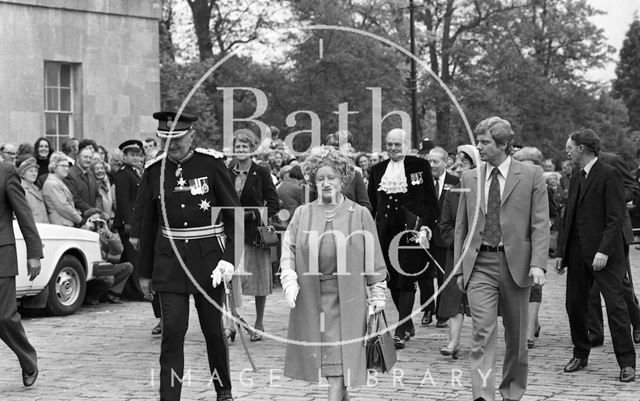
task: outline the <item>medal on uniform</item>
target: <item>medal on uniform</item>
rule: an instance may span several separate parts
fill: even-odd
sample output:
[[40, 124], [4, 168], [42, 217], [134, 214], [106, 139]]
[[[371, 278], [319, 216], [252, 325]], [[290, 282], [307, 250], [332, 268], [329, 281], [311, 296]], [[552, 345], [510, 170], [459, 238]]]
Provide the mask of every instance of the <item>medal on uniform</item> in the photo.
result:
[[179, 164], [178, 166], [175, 173], [176, 178], [178, 178], [177, 184], [175, 188], [174, 187], [174, 192], [178, 192], [187, 191], [190, 189], [188, 188], [184, 188], [187, 183], [187, 181], [183, 178], [182, 173], [182, 168]]
[[411, 185], [419, 185], [424, 183], [423, 177], [422, 176], [422, 172], [418, 172], [416, 173], [411, 173], [410, 175]]
[[193, 179], [189, 180], [189, 185], [190, 191], [192, 195], [203, 195], [209, 192], [208, 177], [200, 177]]

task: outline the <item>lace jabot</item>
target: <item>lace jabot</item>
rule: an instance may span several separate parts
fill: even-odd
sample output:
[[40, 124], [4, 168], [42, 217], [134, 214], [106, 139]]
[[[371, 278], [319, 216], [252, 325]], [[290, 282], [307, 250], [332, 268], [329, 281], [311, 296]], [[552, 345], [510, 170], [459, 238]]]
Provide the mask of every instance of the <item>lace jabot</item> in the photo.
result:
[[401, 193], [407, 192], [407, 183], [404, 166], [404, 160], [396, 162], [394, 161], [390, 161], [387, 167], [379, 185], [378, 191], [382, 191], [388, 194]]

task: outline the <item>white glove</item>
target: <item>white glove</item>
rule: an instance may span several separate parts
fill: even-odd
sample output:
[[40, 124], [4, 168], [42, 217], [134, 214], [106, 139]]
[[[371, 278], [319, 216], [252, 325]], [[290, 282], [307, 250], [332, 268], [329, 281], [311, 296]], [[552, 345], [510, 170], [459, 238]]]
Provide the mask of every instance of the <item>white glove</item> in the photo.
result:
[[385, 280], [378, 282], [373, 284], [369, 286], [369, 296], [367, 300], [368, 304], [372, 308], [374, 313], [381, 310], [384, 310], [386, 302], [386, 296], [385, 291], [387, 287]]
[[429, 249], [430, 245], [430, 242], [432, 238], [432, 233], [429, 227], [427, 226], [422, 226], [420, 229], [416, 242], [425, 249]]
[[220, 260], [211, 275], [212, 281], [212, 285], [215, 289], [223, 280], [227, 282], [231, 281], [235, 269], [232, 264], [224, 260]]
[[280, 279], [283, 289], [284, 294], [288, 305], [291, 309], [295, 308], [295, 304], [299, 290], [299, 286], [297, 281], [298, 277], [296, 271], [289, 269], [284, 269], [281, 274]]

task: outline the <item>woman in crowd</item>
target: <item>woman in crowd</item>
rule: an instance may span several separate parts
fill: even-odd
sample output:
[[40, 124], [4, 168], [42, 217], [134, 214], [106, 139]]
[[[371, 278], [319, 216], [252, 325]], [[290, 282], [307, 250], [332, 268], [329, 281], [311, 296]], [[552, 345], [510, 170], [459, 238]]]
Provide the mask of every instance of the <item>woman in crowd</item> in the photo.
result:
[[[287, 345], [284, 370], [285, 376], [316, 383], [320, 375], [327, 378], [330, 401], [349, 400], [346, 385], [355, 386], [365, 384], [367, 375], [365, 348], [360, 340], [366, 333], [367, 301], [373, 310], [385, 309], [386, 269], [374, 221], [367, 209], [348, 199], [342, 193], [343, 186], [352, 180], [355, 163], [345, 155], [329, 147], [315, 148], [303, 165], [303, 173], [319, 193], [318, 200], [301, 206], [296, 211], [283, 237], [281, 265], [281, 281], [288, 305], [292, 308], [289, 319], [288, 338], [293, 341]], [[327, 345], [312, 346], [307, 343], [339, 343]]]
[[40, 137], [35, 141], [34, 146], [34, 156], [39, 167], [38, 173], [38, 177], [36, 181], [36, 185], [41, 189], [49, 173], [49, 161], [51, 156], [54, 151], [50, 141], [44, 137]]
[[[257, 138], [246, 129], [235, 134], [233, 144], [236, 162], [229, 170], [233, 182], [242, 207], [267, 207], [268, 218], [273, 216], [279, 211], [279, 199], [274, 185], [270, 178], [269, 171], [253, 162], [252, 157], [258, 143]], [[254, 246], [258, 233], [257, 227], [261, 224], [262, 218], [258, 209], [245, 209], [245, 236], [243, 266], [244, 272], [249, 274], [241, 276], [242, 294], [255, 297], [256, 317], [254, 328], [260, 331], [264, 331], [263, 319], [267, 295], [272, 293], [272, 274], [270, 254], [270, 249], [265, 249]], [[250, 330], [250, 341], [258, 341], [262, 340], [262, 335], [256, 331]]]
[[[534, 284], [531, 289], [528, 311], [527, 344], [528, 348], [535, 348], [535, 338], [539, 337], [540, 330], [539, 317], [539, 311], [541, 303], [542, 293], [542, 286]], [[513, 154], [513, 159], [526, 163], [532, 164], [546, 168], [552, 172], [555, 166], [552, 160], [548, 159], [543, 162], [543, 155], [541, 151], [535, 147], [525, 146]], [[557, 242], [557, 233], [561, 219], [559, 205], [557, 201], [558, 198], [553, 188], [547, 185], [549, 207], [550, 233], [556, 232], [556, 241], [549, 242]]]
[[273, 149], [269, 154], [268, 159], [271, 171], [271, 174], [278, 180], [273, 184], [277, 185], [281, 179], [280, 174], [280, 170], [285, 163], [286, 159], [286, 155], [282, 150], [278, 149]]
[[42, 190], [45, 203], [49, 216], [50, 223], [68, 226], [73, 226], [81, 223], [83, 219], [79, 211], [75, 209], [73, 196], [63, 180], [68, 174], [70, 165], [67, 156], [61, 152], [55, 152], [50, 156], [49, 171], [50, 173], [45, 182]]
[[35, 184], [38, 175], [39, 167], [34, 157], [29, 157], [18, 166], [18, 172], [21, 179], [21, 184], [25, 192], [25, 196], [31, 209], [34, 219], [36, 223], [49, 223], [49, 219], [42, 192]]
[[[466, 297], [458, 287], [455, 279], [452, 275], [454, 267], [453, 247], [456, 215], [459, 201], [459, 192], [446, 191], [439, 226], [440, 232], [443, 240], [449, 246], [445, 266], [445, 278], [451, 278], [442, 292], [439, 310], [439, 314], [444, 318], [448, 318], [448, 343], [440, 349], [440, 354], [457, 359], [460, 348], [460, 337], [467, 304]], [[465, 171], [476, 167], [480, 159], [477, 149], [471, 145], [460, 145], [457, 149], [457, 161], [455, 169], [456, 174], [461, 175]]]
[[107, 174], [107, 164], [99, 158], [96, 158], [91, 168], [95, 176], [99, 186], [99, 194], [102, 201], [102, 205], [101, 209], [110, 222], [113, 221], [115, 214], [115, 189], [110, 180]]
[[355, 161], [357, 166], [361, 169], [364, 183], [366, 188], [367, 185], [368, 187], [369, 167], [369, 156], [365, 153], [361, 153], [356, 157]]

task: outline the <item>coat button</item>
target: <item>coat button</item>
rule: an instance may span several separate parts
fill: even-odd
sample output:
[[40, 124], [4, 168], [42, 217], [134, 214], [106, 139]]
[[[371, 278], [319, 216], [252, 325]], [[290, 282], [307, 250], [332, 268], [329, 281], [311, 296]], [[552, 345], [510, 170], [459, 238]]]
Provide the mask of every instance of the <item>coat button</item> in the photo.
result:
[[387, 205], [387, 208], [390, 208], [390, 205]]
[[185, 239], [184, 243], [187, 244], [189, 243], [189, 240], [187, 239]]
[[185, 208], [185, 205], [183, 204], [181, 204], [181, 208]]
[[189, 225], [188, 224], [187, 222], [184, 222], [184, 225], [185, 227]]

